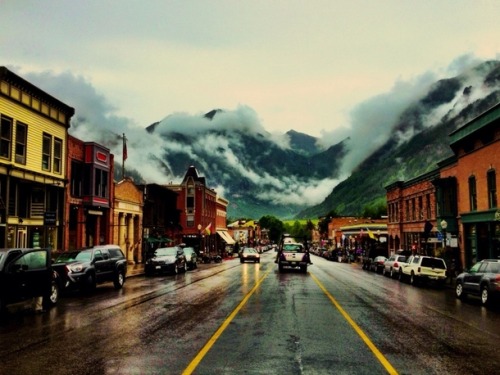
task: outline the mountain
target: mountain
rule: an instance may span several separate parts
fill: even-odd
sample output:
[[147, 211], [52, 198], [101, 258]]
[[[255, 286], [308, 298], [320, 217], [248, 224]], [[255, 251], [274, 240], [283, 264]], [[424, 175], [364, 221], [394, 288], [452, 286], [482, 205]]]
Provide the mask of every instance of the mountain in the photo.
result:
[[[338, 155], [342, 155], [342, 145], [332, 146], [324, 150], [317, 147], [313, 137], [293, 131], [286, 134], [279, 143], [272, 139], [271, 135], [263, 131], [256, 132], [249, 129], [222, 128], [217, 125], [206, 124], [206, 129], [193, 133], [177, 130], [163, 132], [161, 136], [176, 144], [176, 148], [168, 151], [168, 161], [156, 161], [165, 174], [182, 176], [190, 165], [194, 165], [207, 180], [207, 184], [231, 202], [228, 211], [229, 216], [234, 217], [244, 216], [257, 218], [270, 213], [280, 217], [291, 217], [301, 210], [307, 207], [307, 203], [302, 203], [298, 192], [313, 181], [321, 181], [327, 178], [335, 178], [339, 172], [335, 161]], [[224, 120], [225, 111], [216, 110], [202, 116], [208, 121]], [[151, 125], [146, 130], [151, 134], [159, 133], [158, 129], [163, 125], [159, 122]], [[177, 122], [175, 117], [163, 121]]]
[[[254, 111], [241, 105], [236, 111], [217, 109], [195, 116], [178, 113], [172, 114], [146, 128], [146, 134], [136, 141], [136, 152], [129, 151], [127, 173], [139, 181], [162, 183], [181, 180], [189, 166], [194, 165], [210, 187], [229, 201], [228, 214], [229, 218], [248, 217], [259, 218], [264, 215], [273, 215], [282, 219], [297, 218], [315, 218], [334, 210], [339, 214], [359, 215], [364, 207], [385, 202], [385, 186], [395, 181], [409, 179], [436, 168], [436, 163], [452, 155], [447, 136], [467, 121], [500, 101], [500, 61], [488, 61], [462, 70], [458, 75], [444, 79], [424, 81], [413, 87], [403, 86], [391, 93], [374, 98], [371, 102], [363, 103], [356, 109], [356, 121], [351, 126], [350, 133], [334, 133], [320, 139], [292, 130], [284, 134], [271, 134], [264, 129]], [[115, 173], [120, 174], [122, 170], [117, 165]], [[141, 158], [134, 162], [132, 155]]]
[[[334, 210], [339, 214], [349, 215], [362, 212], [363, 207], [385, 202], [385, 186], [395, 181], [411, 179], [436, 168], [437, 163], [453, 155], [449, 145], [449, 134], [483, 112], [500, 102], [500, 61], [490, 61], [477, 66], [471, 71], [453, 78], [441, 80], [432, 85], [428, 93], [403, 111], [394, 127], [394, 136], [361, 163], [348, 178], [338, 184], [323, 202], [298, 213], [296, 217], [318, 217]], [[409, 131], [414, 134], [410, 138], [406, 135]], [[476, 79], [475, 84], [471, 84], [472, 78]]]

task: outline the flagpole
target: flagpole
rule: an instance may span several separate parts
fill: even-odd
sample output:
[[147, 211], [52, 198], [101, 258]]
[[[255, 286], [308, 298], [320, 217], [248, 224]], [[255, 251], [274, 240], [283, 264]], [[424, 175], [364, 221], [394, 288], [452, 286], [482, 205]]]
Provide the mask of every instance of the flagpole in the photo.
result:
[[123, 141], [122, 158], [122, 181], [125, 177], [125, 161], [127, 156], [126, 153], [126, 140], [125, 133], [123, 133]]

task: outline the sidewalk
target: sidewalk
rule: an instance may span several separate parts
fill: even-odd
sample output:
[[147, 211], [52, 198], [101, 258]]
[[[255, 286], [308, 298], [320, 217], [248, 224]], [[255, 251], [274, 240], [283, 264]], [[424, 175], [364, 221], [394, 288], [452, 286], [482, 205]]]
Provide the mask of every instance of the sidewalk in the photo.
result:
[[127, 273], [126, 277], [130, 277], [142, 275], [144, 274], [144, 264], [135, 264], [133, 265], [128, 265], [127, 268]]

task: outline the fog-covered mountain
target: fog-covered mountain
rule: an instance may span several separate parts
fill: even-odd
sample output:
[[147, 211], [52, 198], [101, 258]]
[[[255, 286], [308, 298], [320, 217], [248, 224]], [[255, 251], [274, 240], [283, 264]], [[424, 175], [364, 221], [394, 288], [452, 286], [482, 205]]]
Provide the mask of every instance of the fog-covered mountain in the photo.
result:
[[383, 145], [356, 167], [348, 178], [336, 186], [321, 204], [309, 208], [299, 213], [296, 217], [314, 217], [323, 215], [332, 210], [340, 214], [361, 213], [364, 207], [385, 202], [385, 186], [399, 180], [407, 180], [420, 175], [437, 167], [437, 163], [453, 155], [449, 145], [449, 134], [483, 112], [500, 102], [500, 62], [492, 61], [479, 65], [453, 78], [439, 80], [418, 100], [410, 104], [400, 115], [394, 126], [393, 136]]
[[441, 72], [425, 72], [406, 81], [398, 79], [390, 90], [368, 99], [351, 109], [347, 124], [307, 124], [311, 129], [322, 128], [321, 137], [315, 137], [291, 130], [284, 134], [269, 133], [263, 126], [256, 112], [244, 104], [235, 109], [209, 109], [198, 114], [173, 113], [153, 124], [142, 125], [115, 114], [115, 108], [85, 79], [67, 72], [57, 75], [50, 72], [28, 74], [25, 78], [76, 109], [69, 132], [77, 138], [105, 145], [115, 156], [116, 180], [121, 178], [123, 134], [127, 137], [128, 158], [125, 162], [125, 174], [140, 182], [164, 184], [180, 182], [189, 166], [194, 165], [210, 187], [229, 200], [228, 217], [259, 217], [268, 213], [281, 218], [322, 216], [333, 209], [342, 214], [357, 215], [368, 205], [385, 201], [385, 185], [398, 180], [407, 180], [436, 167], [436, 163], [450, 155], [448, 134], [467, 121], [498, 102], [500, 85], [500, 61], [479, 62], [472, 56], [465, 55], [458, 58]]

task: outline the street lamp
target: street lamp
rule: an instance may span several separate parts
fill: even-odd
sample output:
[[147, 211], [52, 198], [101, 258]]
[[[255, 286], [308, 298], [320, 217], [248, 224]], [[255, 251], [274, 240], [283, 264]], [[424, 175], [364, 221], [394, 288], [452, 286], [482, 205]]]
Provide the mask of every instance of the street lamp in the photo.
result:
[[199, 223], [197, 227], [198, 231], [198, 237], [199, 241], [198, 245], [199, 249], [199, 254], [202, 255], [202, 234], [201, 236], [202, 225], [200, 224]]

